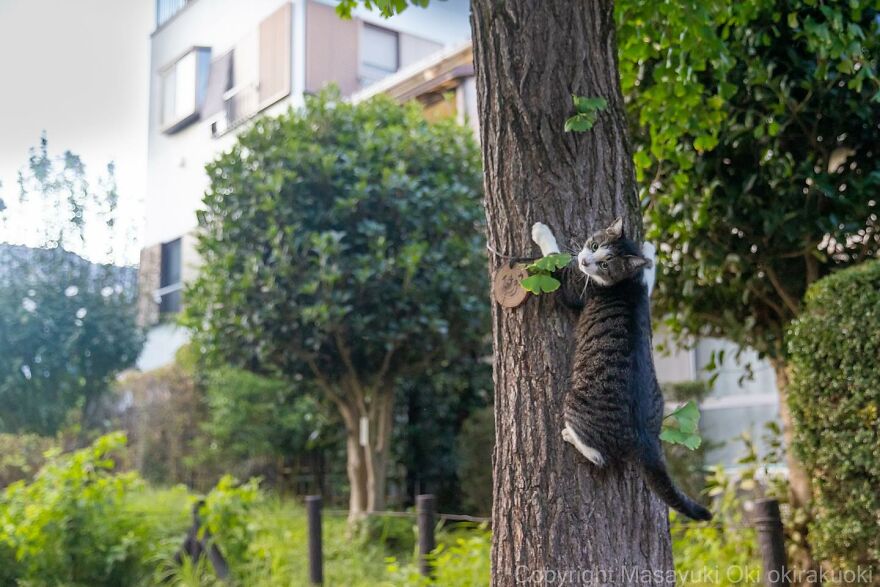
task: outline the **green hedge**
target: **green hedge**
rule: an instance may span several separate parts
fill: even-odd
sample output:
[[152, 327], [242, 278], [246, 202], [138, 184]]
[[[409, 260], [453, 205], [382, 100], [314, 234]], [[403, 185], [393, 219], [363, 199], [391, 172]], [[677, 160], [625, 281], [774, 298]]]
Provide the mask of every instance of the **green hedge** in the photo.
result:
[[803, 314], [788, 331], [788, 343], [793, 371], [789, 400], [795, 427], [794, 448], [813, 478], [814, 499], [810, 538], [815, 554], [839, 568], [869, 565], [876, 567], [880, 561], [880, 426], [877, 421], [880, 402], [880, 262], [873, 261], [831, 275], [813, 284], [806, 294]]

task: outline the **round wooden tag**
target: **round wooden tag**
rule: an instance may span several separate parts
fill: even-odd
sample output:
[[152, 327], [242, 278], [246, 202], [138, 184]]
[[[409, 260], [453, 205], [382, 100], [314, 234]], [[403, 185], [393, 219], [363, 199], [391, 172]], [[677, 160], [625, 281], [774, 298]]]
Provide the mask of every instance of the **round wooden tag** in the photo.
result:
[[496, 273], [493, 280], [493, 294], [495, 299], [502, 307], [509, 308], [513, 308], [521, 305], [529, 294], [519, 283], [529, 275], [523, 264], [512, 267], [506, 265], [502, 266]]

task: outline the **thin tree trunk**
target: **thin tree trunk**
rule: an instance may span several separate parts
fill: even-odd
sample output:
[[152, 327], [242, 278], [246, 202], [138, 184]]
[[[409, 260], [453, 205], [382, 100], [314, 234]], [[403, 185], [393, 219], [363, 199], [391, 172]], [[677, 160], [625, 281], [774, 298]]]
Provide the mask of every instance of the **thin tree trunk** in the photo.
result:
[[[808, 508], [812, 500], [812, 490], [810, 478], [793, 451], [793, 422], [787, 400], [789, 380], [788, 368], [784, 360], [776, 359], [771, 362], [774, 369], [779, 399], [780, 418], [783, 425], [783, 436], [788, 474], [789, 501], [793, 508]], [[806, 523], [798, 527], [793, 526], [795, 520], [791, 520], [786, 529], [790, 532], [794, 531], [799, 535], [802, 542], [801, 547], [793, 551], [791, 564], [799, 569], [816, 571], [817, 576], [820, 569], [819, 563], [813, 559], [808, 543], [802, 543], [809, 538]], [[804, 581], [799, 584], [805, 587], [811, 587], [822, 584]], [[803, 576], [809, 576], [806, 572]]]
[[380, 511], [385, 510], [387, 486], [387, 472], [393, 420], [393, 391], [376, 395], [375, 402], [375, 409], [371, 410], [370, 427], [370, 440], [367, 455], [368, 481], [368, 511]]
[[340, 412], [346, 431], [347, 475], [350, 487], [349, 504], [349, 522], [355, 522], [362, 518], [368, 507], [367, 473], [366, 454], [360, 443], [360, 436], [358, 412], [356, 408], [338, 400], [336, 404]]
[[349, 522], [360, 520], [368, 510], [368, 490], [366, 457], [365, 452], [360, 445], [358, 432], [347, 430], [346, 440], [347, 458], [347, 472], [350, 488], [349, 511]]
[[[498, 251], [515, 256], [538, 254], [530, 239], [530, 225], [539, 220], [553, 228], [563, 249], [577, 241], [578, 249], [589, 232], [621, 215], [629, 234], [640, 237], [641, 224], [618, 76], [612, 2], [605, 1], [533, 0], [472, 0], [472, 21], [485, 180], [489, 243]], [[640, 476], [629, 466], [599, 472], [561, 440], [563, 398], [567, 392], [573, 345], [574, 317], [550, 296], [542, 296], [510, 311], [493, 305], [496, 442], [494, 457], [494, 491], [492, 569], [493, 585], [538, 584], [673, 584], [667, 508], [649, 492]], [[582, 134], [563, 133], [563, 123], [572, 113], [571, 94], [605, 97], [609, 104], [592, 130]], [[490, 269], [494, 272], [507, 261], [492, 256]], [[552, 572], [567, 573], [567, 583], [549, 576]], [[632, 572], [657, 573], [650, 577], [625, 575]]]

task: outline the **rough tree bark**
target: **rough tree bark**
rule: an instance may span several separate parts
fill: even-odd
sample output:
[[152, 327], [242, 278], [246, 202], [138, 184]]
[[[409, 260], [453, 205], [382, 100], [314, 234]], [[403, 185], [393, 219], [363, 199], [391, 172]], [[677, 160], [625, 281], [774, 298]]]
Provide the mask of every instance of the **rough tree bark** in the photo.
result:
[[[641, 223], [618, 76], [612, 1], [554, 0], [472, 0], [472, 22], [485, 179], [489, 244], [497, 251], [513, 256], [536, 255], [529, 229], [536, 220], [549, 224], [564, 248], [620, 214], [630, 235], [641, 236]], [[493, 585], [536, 584], [563, 584], [563, 578], [550, 573], [568, 573], [566, 584], [667, 585], [672, 566], [667, 510], [630, 466], [598, 472], [560, 439], [562, 406], [569, 376], [574, 317], [550, 296], [542, 296], [510, 311], [495, 305], [493, 311], [496, 442], [494, 457], [494, 490], [492, 567]], [[609, 102], [592, 131], [581, 134], [563, 133], [564, 120], [572, 113], [571, 94], [603, 97]], [[494, 273], [506, 260], [493, 256], [490, 268]], [[658, 572], [650, 577], [622, 575], [628, 572]]]

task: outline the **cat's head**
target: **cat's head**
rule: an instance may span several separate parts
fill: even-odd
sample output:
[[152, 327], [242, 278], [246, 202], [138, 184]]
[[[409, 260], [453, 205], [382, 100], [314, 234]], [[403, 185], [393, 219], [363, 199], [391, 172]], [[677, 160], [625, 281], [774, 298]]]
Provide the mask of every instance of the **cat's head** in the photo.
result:
[[611, 286], [635, 276], [640, 270], [651, 267], [651, 261], [643, 256], [639, 246], [624, 235], [622, 218], [618, 218], [608, 227], [593, 234], [587, 241], [577, 257], [577, 263], [578, 269], [590, 277], [598, 286]]

